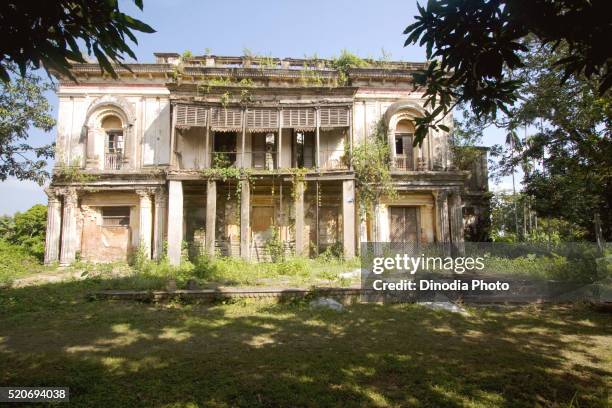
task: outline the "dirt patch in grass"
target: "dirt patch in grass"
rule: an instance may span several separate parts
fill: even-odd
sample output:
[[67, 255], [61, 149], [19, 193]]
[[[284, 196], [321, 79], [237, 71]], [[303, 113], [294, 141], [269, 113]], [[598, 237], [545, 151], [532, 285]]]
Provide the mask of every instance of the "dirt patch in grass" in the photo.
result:
[[303, 303], [284, 305], [260, 301], [242, 301], [214, 306], [173, 304], [158, 305], [117, 302], [86, 302], [84, 293], [96, 289], [97, 282], [87, 280], [0, 291], [0, 385], [70, 386], [72, 406], [358, 406], [481, 407], [568, 406], [573, 398], [575, 407], [601, 407], [609, 403], [612, 368], [612, 320], [609, 314], [601, 314], [582, 307], [523, 307], [504, 309], [470, 309], [470, 317], [408, 305], [356, 304], [342, 313], [310, 309]]

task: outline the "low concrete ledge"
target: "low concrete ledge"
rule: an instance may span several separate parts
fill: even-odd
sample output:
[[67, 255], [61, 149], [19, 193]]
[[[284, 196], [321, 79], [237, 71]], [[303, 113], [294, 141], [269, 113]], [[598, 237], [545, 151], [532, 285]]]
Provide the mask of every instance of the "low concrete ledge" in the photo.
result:
[[90, 294], [89, 298], [93, 300], [125, 300], [149, 302], [159, 302], [171, 300], [196, 301], [215, 301], [234, 298], [273, 298], [279, 300], [286, 300], [298, 298], [304, 298], [308, 296], [324, 296], [344, 299], [353, 298], [362, 295], [363, 291], [359, 287], [339, 288], [331, 288], [323, 287], [321, 288], [228, 288], [161, 291], [160, 290], [152, 291], [110, 290], [95, 292]]

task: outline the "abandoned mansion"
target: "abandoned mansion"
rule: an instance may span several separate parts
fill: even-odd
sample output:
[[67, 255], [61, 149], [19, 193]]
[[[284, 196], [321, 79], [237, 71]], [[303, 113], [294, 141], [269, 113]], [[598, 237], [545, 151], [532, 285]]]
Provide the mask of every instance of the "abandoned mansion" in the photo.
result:
[[[415, 119], [424, 114], [422, 90], [415, 89], [411, 76], [426, 64], [401, 62], [368, 62], [356, 67], [338, 68], [332, 60], [259, 57], [182, 56], [172, 53], [157, 53], [155, 63], [138, 63], [116, 68], [117, 78], [102, 73], [97, 63], [73, 65], [73, 78], [59, 76], [56, 157], [53, 180], [48, 189], [48, 213], [45, 262], [67, 265], [78, 259], [96, 262], [126, 260], [138, 251], [152, 259], [166, 258], [175, 265], [187, 254], [199, 253], [214, 256], [237, 256], [256, 261], [270, 259], [271, 241], [287, 253], [311, 257], [329, 249], [353, 258], [362, 242], [463, 243], [464, 234], [478, 236], [479, 225], [488, 218], [486, 149], [467, 169], [454, 166], [448, 132], [430, 131], [421, 145], [413, 143]], [[365, 211], [359, 190], [368, 180], [361, 179], [352, 154], [374, 137], [386, 142], [390, 167], [390, 184], [394, 193], [378, 195], [371, 211]], [[449, 115], [441, 121], [451, 130], [453, 122]]]

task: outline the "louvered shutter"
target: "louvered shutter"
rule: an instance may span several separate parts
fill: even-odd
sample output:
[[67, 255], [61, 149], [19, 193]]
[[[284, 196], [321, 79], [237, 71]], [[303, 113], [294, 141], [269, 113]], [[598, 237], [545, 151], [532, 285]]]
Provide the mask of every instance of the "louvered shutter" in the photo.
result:
[[176, 116], [176, 127], [207, 127], [207, 122], [208, 110], [206, 107], [194, 105], [185, 105], [181, 104], [176, 106], [177, 113]]
[[220, 131], [240, 131], [242, 128], [242, 110], [238, 108], [213, 108], [211, 118], [211, 126], [213, 130]]
[[254, 108], [247, 110], [247, 129], [250, 130], [271, 132], [273, 131], [277, 131], [279, 126], [279, 117], [277, 109]]
[[320, 127], [349, 127], [349, 112], [348, 108], [344, 107], [323, 107], [319, 109], [320, 117]]
[[315, 110], [310, 108], [290, 108], [288, 109], [283, 109], [282, 113], [283, 117], [283, 127], [288, 128], [293, 128], [296, 130], [312, 130], [316, 127], [315, 118]]
[[303, 166], [306, 168], [311, 168], [315, 166], [314, 159], [314, 152], [315, 148], [314, 144], [314, 135], [311, 133], [304, 133], [303, 156]]

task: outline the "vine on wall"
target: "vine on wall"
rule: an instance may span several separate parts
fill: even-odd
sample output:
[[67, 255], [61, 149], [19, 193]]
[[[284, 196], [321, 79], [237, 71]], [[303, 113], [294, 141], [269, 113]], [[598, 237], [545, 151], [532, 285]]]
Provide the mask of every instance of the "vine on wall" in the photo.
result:
[[390, 147], [387, 141], [387, 128], [382, 118], [378, 123], [374, 132], [371, 136], [354, 147], [350, 160], [355, 173], [356, 187], [362, 215], [369, 215], [373, 214], [374, 207], [380, 200], [384, 196], [392, 200], [397, 197], [397, 192], [392, 182], [391, 167]]

